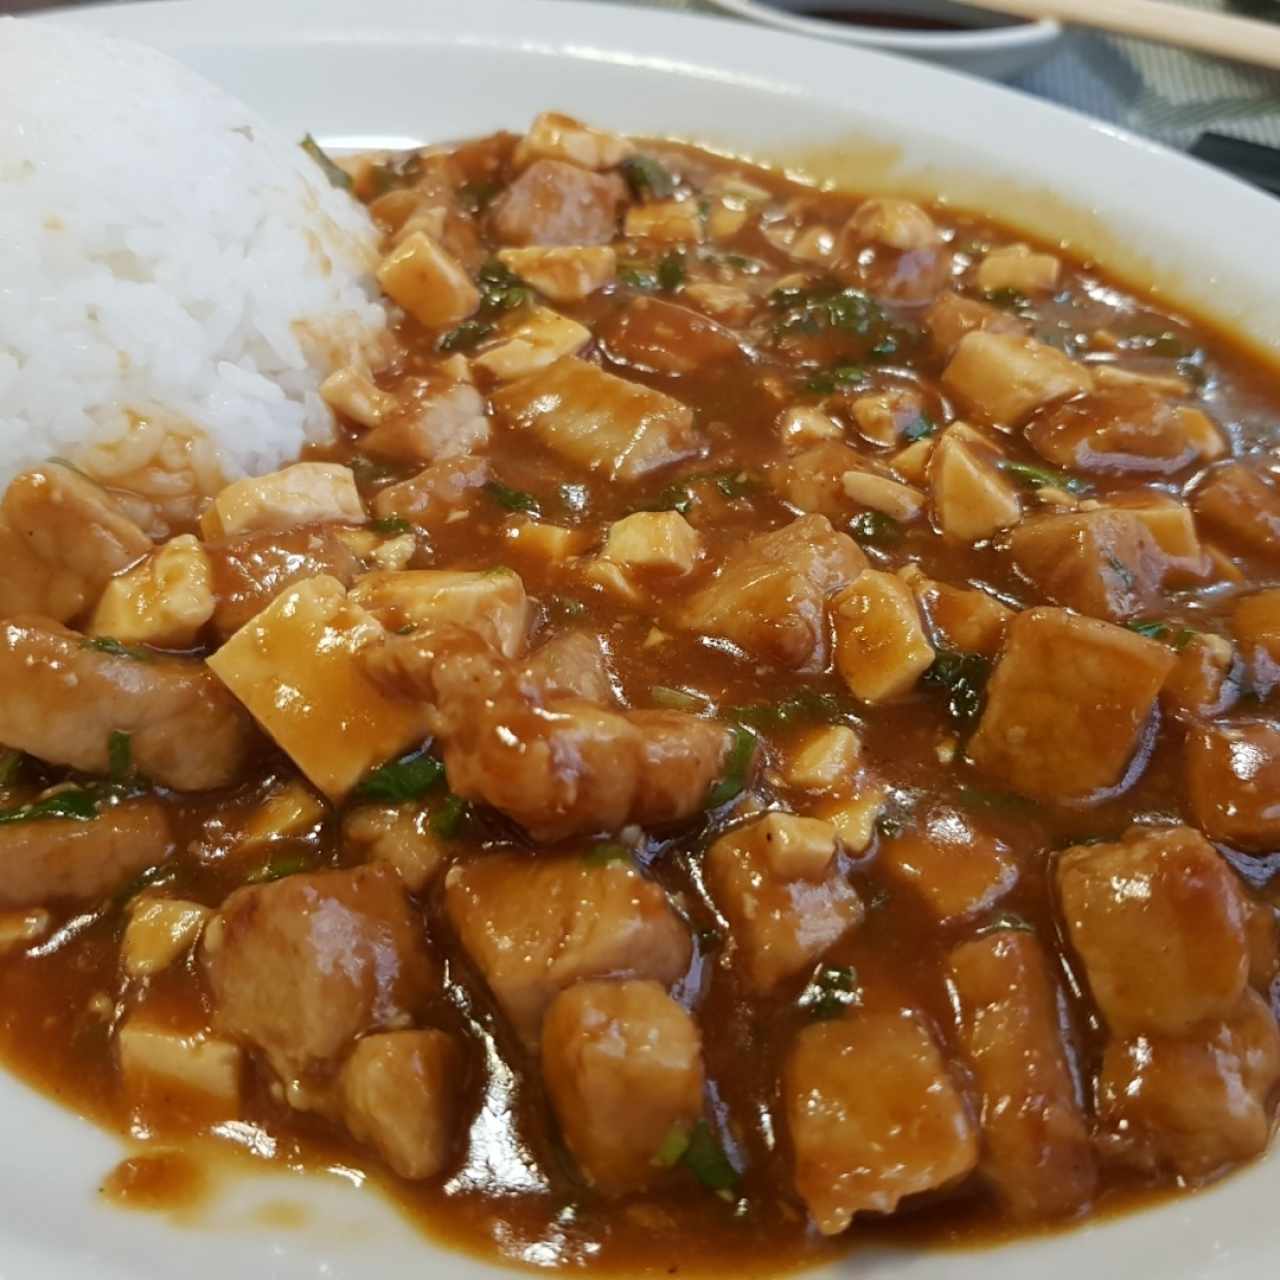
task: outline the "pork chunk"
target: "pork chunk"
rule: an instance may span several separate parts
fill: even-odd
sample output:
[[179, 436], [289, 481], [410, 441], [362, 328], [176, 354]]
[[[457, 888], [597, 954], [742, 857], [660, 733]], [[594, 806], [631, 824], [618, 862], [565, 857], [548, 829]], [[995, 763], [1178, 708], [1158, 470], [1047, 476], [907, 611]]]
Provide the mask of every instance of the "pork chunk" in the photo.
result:
[[559, 993], [585, 978], [646, 978], [668, 987], [685, 974], [693, 954], [688, 930], [675, 914], [660, 886], [646, 880], [630, 865], [612, 860], [599, 865], [583, 857], [496, 855], [451, 868], [445, 880], [446, 910], [464, 948], [483, 974], [498, 1003], [527, 1047], [536, 1047], [545, 1012]]
[[43, 818], [0, 825], [0, 908], [23, 907], [64, 900], [91, 901], [114, 891], [145, 870], [164, 861], [175, 849], [165, 806], [148, 798], [99, 805], [99, 815], [88, 821]]
[[938, 351], [949, 359], [960, 342], [968, 333], [976, 331], [1021, 336], [1025, 331], [1025, 324], [1012, 313], [983, 302], [948, 291], [941, 294], [925, 313], [924, 325]]
[[1280, 589], [1274, 588], [1246, 595], [1237, 600], [1233, 608], [1231, 622], [1233, 632], [1241, 648], [1253, 687], [1264, 697], [1280, 684]]
[[949, 956], [949, 979], [956, 1003], [961, 1044], [979, 1091], [983, 1151], [980, 1167], [1014, 1216], [1024, 1220], [1061, 1216], [1073, 1212], [1089, 1201], [1096, 1187], [1096, 1170], [1087, 1127], [1061, 1034], [1062, 1005], [1039, 942], [1028, 932], [1004, 930], [956, 946]]
[[524, 668], [524, 675], [542, 697], [569, 696], [604, 705], [610, 704], [614, 699], [612, 682], [600, 638], [586, 631], [569, 631], [553, 637], [532, 653]]
[[1245, 896], [1231, 867], [1201, 835], [1188, 827], [1162, 829], [1133, 827], [1119, 843], [1078, 846], [1060, 855], [1055, 878], [1070, 941], [1083, 961], [1089, 984], [1109, 1027], [1120, 1037], [1146, 1033], [1171, 1036], [1186, 1034], [1197, 1022], [1229, 1016], [1246, 988], [1249, 970]]
[[837, 832], [829, 822], [783, 813], [771, 813], [719, 838], [708, 852], [705, 864], [706, 881], [718, 908], [731, 923], [734, 948], [741, 957], [749, 983], [757, 992], [768, 992], [807, 968], [822, 954], [861, 922], [864, 912], [862, 901], [837, 864]]
[[725, 637], [754, 657], [789, 669], [810, 669], [826, 662], [826, 600], [829, 595], [854, 581], [868, 561], [850, 537], [835, 531], [823, 515], [806, 515], [777, 531], [756, 536], [726, 558], [714, 580], [693, 595], [677, 615], [679, 625], [688, 630]]
[[259, 1050], [285, 1085], [335, 1065], [353, 1039], [369, 1031], [405, 1028], [420, 1009], [435, 980], [435, 968], [425, 949], [422, 925], [415, 917], [398, 875], [386, 866], [363, 866], [348, 870], [292, 875], [273, 883], [242, 888], [231, 894], [205, 932], [199, 954], [213, 1000], [215, 1025], [220, 1031]]
[[384, 416], [381, 423], [361, 437], [360, 448], [364, 452], [390, 460], [427, 463], [465, 457], [487, 446], [490, 435], [490, 424], [484, 399], [476, 388], [467, 382], [419, 378], [400, 388], [396, 410]]
[[1037, 516], [1019, 525], [1009, 537], [1009, 549], [1017, 569], [1049, 600], [1094, 617], [1119, 621], [1149, 612], [1163, 602], [1160, 591], [1165, 571], [1164, 555], [1142, 519], [1133, 511], [1099, 509]]
[[1195, 1181], [1203, 1181], [1264, 1150], [1270, 1133], [1268, 1099], [1280, 1075], [1280, 1037], [1272, 1011], [1258, 994], [1248, 991], [1228, 1018], [1203, 1023], [1184, 1038], [1145, 1036], [1113, 1040], [1106, 1048], [1097, 1085], [1097, 1111], [1106, 1139], [1104, 1148], [1112, 1158], [1148, 1171], [1168, 1171]]
[[338, 1075], [338, 1089], [343, 1120], [355, 1139], [371, 1145], [398, 1176], [413, 1180], [427, 1179], [441, 1172], [448, 1160], [457, 1119], [456, 1110], [464, 1066], [463, 1052], [456, 1038], [442, 1031], [429, 1029], [381, 1032], [365, 1036], [356, 1045]]
[[699, 1029], [691, 1016], [656, 982], [646, 980], [582, 981], [557, 995], [547, 1010], [542, 1032], [541, 1057], [543, 1076], [565, 1143], [589, 1182], [607, 1195], [641, 1190], [660, 1174], [654, 1157], [670, 1134], [690, 1131], [702, 1112], [704, 1077]]
[[1189, 732], [1186, 748], [1187, 787], [1194, 820], [1209, 838], [1254, 852], [1267, 853], [1280, 849], [1280, 727], [1271, 722], [1257, 721], [1200, 726]]
[[741, 348], [731, 331], [693, 310], [658, 298], [638, 297], [629, 306], [607, 318], [599, 327], [597, 336], [611, 360], [642, 372], [679, 376], [689, 374], [741, 355]]
[[151, 540], [120, 508], [107, 492], [67, 466], [54, 463], [17, 475], [0, 501], [0, 550], [4, 555], [5, 572], [0, 578], [0, 618], [32, 612], [66, 623], [94, 603], [110, 578], [152, 550]]
[[371, 506], [374, 516], [380, 519], [403, 519], [413, 524], [428, 526], [445, 522], [464, 507], [471, 492], [485, 484], [489, 478], [489, 466], [486, 459], [479, 457], [464, 457], [436, 462], [410, 478], [388, 486], [374, 496]]
[[691, 409], [663, 393], [607, 373], [595, 365], [571, 355], [538, 372], [500, 389], [492, 398], [495, 413], [510, 426], [527, 432], [568, 462], [627, 483], [693, 454], [698, 448]]
[[784, 1066], [782, 1091], [795, 1158], [796, 1188], [818, 1230], [825, 1235], [841, 1234], [858, 1212], [893, 1213], [903, 1197], [947, 1186], [968, 1175], [978, 1163], [978, 1140], [964, 1101], [949, 1075], [935, 1039], [916, 1016], [906, 1013], [855, 1012], [839, 1019], [810, 1025], [798, 1035]]
[[1020, 613], [1010, 626], [1005, 649], [988, 686], [986, 707], [969, 747], [970, 758], [984, 773], [1027, 795], [1049, 799], [1082, 799], [1120, 783], [1137, 748], [1162, 685], [1176, 659], [1172, 650], [1118, 626], [1051, 608], [1037, 608]]
[[1193, 508], [1198, 518], [1212, 529], [1246, 550], [1273, 560], [1280, 557], [1280, 493], [1253, 471], [1238, 463], [1231, 463], [1215, 470], [1195, 495]]
[[109, 771], [112, 734], [128, 734], [133, 765], [151, 781], [182, 791], [199, 791], [227, 785], [238, 778], [254, 741], [252, 723], [204, 664], [194, 659], [115, 652], [60, 626], [37, 618], [16, 618], [0, 625], [0, 742], [43, 760], [103, 776]]
[[515, 246], [584, 246], [608, 244], [616, 235], [619, 211], [626, 198], [626, 186], [618, 175], [593, 172], [557, 159], [541, 159], [530, 165], [490, 206], [490, 221], [494, 234], [503, 244]]

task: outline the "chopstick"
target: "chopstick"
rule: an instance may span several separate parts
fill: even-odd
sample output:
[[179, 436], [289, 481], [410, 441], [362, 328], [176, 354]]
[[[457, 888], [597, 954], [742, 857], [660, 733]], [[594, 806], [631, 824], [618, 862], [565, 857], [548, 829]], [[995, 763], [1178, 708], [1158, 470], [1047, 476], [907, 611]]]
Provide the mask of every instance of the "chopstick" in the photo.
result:
[[1052, 18], [1070, 23], [1138, 37], [1237, 60], [1259, 66], [1280, 69], [1280, 25], [1154, 0], [965, 0], [978, 8], [1031, 19]]

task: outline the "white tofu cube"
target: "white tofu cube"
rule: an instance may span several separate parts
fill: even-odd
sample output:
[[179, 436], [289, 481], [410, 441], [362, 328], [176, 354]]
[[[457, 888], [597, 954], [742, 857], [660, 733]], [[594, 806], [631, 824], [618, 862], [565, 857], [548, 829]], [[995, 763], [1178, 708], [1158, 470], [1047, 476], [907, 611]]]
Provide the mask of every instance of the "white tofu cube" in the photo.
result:
[[455, 325], [473, 314], [479, 307], [481, 295], [461, 264], [430, 236], [422, 231], [417, 231], [402, 240], [382, 261], [377, 271], [377, 280], [386, 294], [421, 324], [429, 328], [443, 328]]
[[210, 560], [201, 544], [193, 535], [182, 535], [170, 540], [133, 568], [107, 582], [88, 627], [90, 635], [109, 636], [128, 644], [146, 644], [164, 648], [187, 649], [195, 643], [199, 631], [212, 618], [215, 608]]
[[532, 246], [523, 248], [506, 248], [498, 252], [498, 259], [509, 270], [554, 302], [566, 303], [580, 301], [612, 282], [616, 278], [617, 261], [616, 252], [611, 246]]
[[1026, 244], [1018, 243], [991, 250], [977, 267], [975, 278], [979, 289], [988, 293], [1006, 290], [1013, 290], [1029, 296], [1051, 292], [1057, 287], [1061, 268], [1060, 260], [1052, 255], [1034, 252]]
[[1088, 368], [1054, 348], [1033, 339], [1004, 333], [975, 330], [961, 338], [943, 374], [943, 383], [966, 407], [1003, 426], [1020, 426], [1033, 411], [1043, 405], [1092, 390], [1094, 381]]
[[907, 692], [934, 661], [935, 653], [926, 636], [916, 601], [909, 586], [892, 574], [868, 569], [831, 600], [836, 638], [836, 667], [855, 696], [869, 703], [884, 702]]
[[701, 536], [678, 511], [638, 512], [612, 523], [602, 553], [607, 559], [625, 568], [647, 570], [683, 575], [691, 572], [704, 551]]
[[592, 339], [591, 331], [581, 324], [550, 309], [541, 306], [523, 309], [505, 326], [499, 341], [474, 357], [472, 363], [501, 381], [509, 381], [545, 368], [564, 356], [577, 355]]
[[211, 914], [210, 909], [200, 904], [184, 900], [146, 896], [135, 899], [130, 905], [129, 916], [121, 947], [123, 971], [131, 978], [148, 977], [163, 970], [193, 945]]
[[811, 731], [793, 749], [783, 767], [783, 776], [787, 785], [811, 792], [822, 793], [847, 792], [851, 789], [861, 750], [861, 743], [856, 732], [847, 725], [832, 725]]
[[201, 518], [201, 533], [206, 540], [224, 539], [261, 531], [283, 532], [305, 525], [328, 522], [363, 524], [367, 518], [350, 468], [336, 463], [302, 462], [263, 476], [244, 478], [224, 488]]

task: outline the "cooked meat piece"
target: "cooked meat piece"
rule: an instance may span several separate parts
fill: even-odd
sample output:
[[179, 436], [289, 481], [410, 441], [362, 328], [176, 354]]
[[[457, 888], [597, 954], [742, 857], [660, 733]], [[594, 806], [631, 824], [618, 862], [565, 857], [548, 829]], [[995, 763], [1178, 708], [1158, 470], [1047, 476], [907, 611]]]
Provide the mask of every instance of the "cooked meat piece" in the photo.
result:
[[447, 855], [445, 842], [430, 829], [430, 814], [427, 809], [408, 804], [389, 806], [361, 805], [349, 811], [344, 818], [342, 830], [344, 842], [364, 851], [370, 861], [386, 863], [395, 868], [408, 888], [417, 893], [430, 883]]
[[272, 883], [245, 887], [231, 894], [205, 932], [199, 953], [213, 1002], [216, 1029], [261, 1051], [285, 1086], [314, 1072], [332, 1069], [354, 1039], [370, 1031], [403, 1029], [419, 1011], [435, 980], [435, 966], [425, 951], [423, 925], [414, 915], [398, 875], [386, 866], [365, 866], [346, 870], [293, 875]]
[[[864, 466], [867, 458], [838, 438], [843, 434], [838, 424], [827, 413], [807, 407], [786, 411], [783, 428], [784, 436], [789, 442], [800, 443], [814, 438], [823, 441], [792, 455], [783, 463], [772, 468], [770, 478], [778, 493], [792, 506], [803, 512], [835, 516], [850, 512], [855, 504], [844, 488], [844, 476]], [[812, 420], [815, 416], [819, 419], [816, 426]]]
[[431, 1029], [376, 1032], [360, 1040], [340, 1071], [337, 1083], [343, 1120], [355, 1139], [373, 1146], [392, 1170], [402, 1178], [421, 1180], [440, 1173], [448, 1161], [457, 1119], [456, 1110], [464, 1066], [463, 1052], [456, 1038], [442, 1031]]
[[531, 434], [546, 447], [573, 464], [627, 483], [696, 453], [698, 446], [691, 409], [663, 393], [605, 372], [596, 365], [571, 356], [501, 389], [491, 397], [495, 413], [511, 427]]
[[840, 234], [838, 250], [843, 271], [875, 296], [908, 305], [918, 305], [932, 300], [945, 286], [951, 275], [951, 255], [930, 215], [916, 203], [898, 198], [876, 198], [865, 200], [854, 213]]
[[16, 618], [0, 625], [0, 742], [45, 761], [104, 776], [109, 770], [112, 733], [129, 734], [133, 766], [150, 781], [181, 791], [199, 791], [227, 785], [239, 778], [254, 741], [252, 723], [204, 664], [194, 659], [118, 652], [41, 618]]
[[156, 799], [136, 799], [117, 802], [100, 802], [98, 815], [90, 820], [42, 818], [0, 824], [0, 907], [22, 907], [65, 900], [90, 901], [112, 893], [143, 871], [166, 860], [175, 848], [166, 808]]
[[490, 224], [497, 239], [508, 245], [586, 246], [609, 243], [616, 235], [620, 207], [626, 200], [626, 186], [616, 174], [599, 174], [559, 160], [549, 159], [535, 161], [491, 204]]
[[1280, 1075], [1280, 1034], [1270, 1007], [1254, 991], [1248, 991], [1228, 1018], [1202, 1023], [1184, 1038], [1148, 1036], [1112, 1040], [1105, 1051], [1097, 1086], [1097, 1112], [1106, 1137], [1105, 1151], [1113, 1158], [1149, 1172], [1167, 1170], [1193, 1181], [1209, 1180], [1232, 1164], [1264, 1150], [1271, 1129], [1267, 1102]]
[[628, 720], [639, 737], [640, 764], [631, 821], [643, 826], [657, 827], [687, 819], [705, 806], [709, 789], [723, 771], [733, 736], [722, 724], [673, 710], [640, 710], [628, 712]]
[[1215, 470], [1197, 492], [1193, 501], [1193, 509], [1201, 521], [1245, 550], [1272, 559], [1280, 557], [1280, 494], [1257, 474], [1240, 463], [1230, 463]]
[[1280, 849], [1280, 727], [1272, 722], [1255, 721], [1194, 727], [1188, 734], [1186, 749], [1187, 790], [1194, 820], [1210, 839], [1255, 852], [1267, 853]]
[[608, 706], [614, 701], [613, 685], [601, 643], [597, 635], [583, 631], [568, 631], [554, 637], [532, 652], [523, 669], [523, 677], [543, 700], [560, 696], [573, 697]]
[[750, 987], [765, 994], [807, 968], [822, 954], [861, 922], [864, 912], [862, 902], [837, 861], [837, 830], [828, 822], [775, 811], [717, 839], [705, 857], [706, 882], [719, 910], [731, 923], [734, 949], [741, 957]]
[[1250, 982], [1260, 993], [1267, 994], [1280, 968], [1280, 918], [1277, 914], [1277, 908], [1266, 902], [1247, 900], [1246, 905], [1246, 933], [1249, 952]]
[[754, 657], [788, 669], [811, 669], [825, 664], [827, 648], [826, 600], [834, 592], [850, 584], [867, 565], [866, 557], [849, 536], [835, 531], [825, 516], [807, 515], [774, 532], [758, 535], [727, 557], [714, 580], [689, 598], [677, 614], [678, 625], [688, 630], [725, 637]]
[[1009, 427], [1019, 426], [1034, 410], [1051, 402], [1090, 391], [1093, 383], [1089, 370], [1056, 349], [1033, 339], [977, 329], [962, 336], [943, 374], [943, 384], [967, 409], [991, 423]]
[[691, 1016], [654, 981], [583, 981], [561, 992], [548, 1007], [542, 1029], [541, 1064], [546, 1088], [566, 1145], [590, 1184], [607, 1195], [641, 1190], [662, 1173], [654, 1158], [670, 1134], [690, 1131], [702, 1112], [704, 1079], [699, 1029]]
[[1119, 843], [1078, 846], [1062, 853], [1057, 866], [1057, 888], [1070, 941], [1083, 961], [1090, 988], [1111, 1030], [1119, 1037], [1145, 1033], [1173, 1036], [1186, 1034], [1200, 1021], [1228, 1017], [1245, 989], [1249, 972], [1245, 898], [1234, 871], [1199, 833], [1187, 827], [1163, 828], [1133, 827]]
[[0, 618], [35, 612], [60, 622], [70, 621], [94, 603], [110, 578], [153, 549], [152, 541], [120, 508], [106, 491], [66, 466], [53, 463], [18, 475], [9, 485], [0, 504], [0, 551], [4, 556], [5, 573], [0, 577]]
[[372, 498], [371, 511], [377, 519], [403, 519], [415, 525], [431, 525], [446, 522], [451, 515], [464, 507], [471, 492], [489, 481], [489, 464], [485, 458], [467, 457], [437, 462], [410, 478], [382, 489]]
[[1171, 475], [1199, 461], [1207, 461], [1221, 455], [1226, 445], [1216, 426], [1199, 410], [1170, 402], [1168, 398], [1142, 386], [1104, 389], [1058, 406], [1035, 419], [1026, 429], [1026, 440], [1046, 461], [1070, 471], [1156, 475]]
[[329, 523], [364, 524], [366, 517], [350, 468], [335, 463], [303, 462], [266, 475], [247, 477], [223, 488], [201, 518], [201, 531], [206, 540], [232, 538], [259, 531], [283, 532], [307, 525]]
[[909, 692], [935, 659], [935, 651], [927, 639], [914, 594], [900, 577], [878, 570], [866, 569], [849, 585], [831, 598], [830, 606], [835, 636], [835, 665], [849, 688], [863, 702], [874, 704], [892, 700]]
[[1215, 715], [1228, 709], [1237, 701], [1243, 688], [1244, 673], [1230, 642], [1223, 637], [1208, 633], [1197, 633], [1190, 636], [1178, 653], [1176, 662], [1161, 691], [1161, 702], [1166, 711], [1183, 719], [1194, 720]]
[[955, 542], [974, 543], [989, 539], [1001, 530], [1017, 523], [1021, 516], [1021, 505], [1014, 486], [998, 471], [996, 450], [973, 429], [957, 422], [946, 430], [929, 455], [928, 472], [935, 525], [944, 538]]
[[1244, 596], [1236, 601], [1231, 616], [1232, 631], [1240, 646], [1252, 686], [1264, 697], [1280, 684], [1280, 589], [1273, 588]]
[[784, 1066], [782, 1092], [795, 1158], [796, 1188], [817, 1228], [824, 1236], [843, 1233], [857, 1212], [892, 1213], [903, 1197], [947, 1186], [969, 1174], [977, 1164], [979, 1143], [965, 1103], [951, 1078], [933, 1036], [915, 1015], [903, 1013], [857, 1012], [810, 1026], [799, 1033]]
[[356, 556], [335, 526], [314, 526], [282, 532], [264, 532], [206, 545], [212, 571], [212, 584], [215, 597], [214, 628], [222, 640], [228, 638], [275, 600], [286, 588], [316, 576], [332, 576], [348, 587], [360, 569]]
[[372, 614], [389, 630], [398, 631], [408, 626], [428, 632], [451, 623], [479, 634], [505, 657], [514, 658], [522, 654], [533, 608], [518, 574], [502, 568], [483, 572], [424, 570], [370, 573], [362, 576], [348, 595], [348, 600]]
[[940, 648], [994, 658], [1000, 652], [1015, 611], [985, 591], [975, 588], [963, 588], [928, 578], [914, 566], [908, 566], [899, 573], [911, 586]]
[[[500, 1006], [527, 1047], [536, 1046], [545, 1012], [558, 993], [587, 978], [647, 978], [668, 987], [686, 974], [693, 953], [689, 933], [671, 907], [661, 887], [644, 879], [631, 865], [617, 861], [595, 863], [581, 856], [555, 857], [544, 854], [534, 858], [517, 855], [489, 856], [451, 869], [445, 880], [446, 907], [463, 947], [484, 976]], [[656, 1145], [666, 1134], [655, 1134]]]
[[1011, 623], [1005, 649], [988, 686], [986, 707], [969, 747], [970, 758], [986, 775], [1027, 795], [1055, 799], [1084, 799], [1121, 782], [1138, 746], [1161, 687], [1176, 658], [1168, 647], [1110, 623], [1078, 617], [1060, 609], [1038, 608], [1020, 613]]
[[409, 380], [398, 389], [398, 403], [395, 412], [385, 415], [381, 423], [360, 438], [361, 451], [393, 460], [426, 463], [466, 457], [487, 446], [490, 436], [490, 425], [485, 400], [475, 387], [465, 382], [420, 378]]
[[924, 315], [924, 325], [939, 352], [949, 359], [963, 337], [970, 332], [979, 331], [1012, 335], [1023, 335], [1026, 329], [1025, 323], [1012, 313], [983, 302], [948, 291], [941, 294]]
[[1062, 1037], [1063, 1007], [1040, 945], [1029, 932], [1003, 930], [959, 945], [950, 954], [949, 975], [956, 1002], [960, 1040], [979, 1092], [983, 1152], [979, 1165], [1013, 1215], [1021, 1219], [1056, 1217], [1076, 1211], [1091, 1199], [1098, 1177], [1081, 1103]]
[[426, 735], [428, 708], [387, 694], [368, 675], [362, 653], [383, 641], [385, 630], [371, 614], [349, 599], [340, 581], [318, 576], [288, 589], [223, 645], [207, 664], [319, 791], [332, 800], [346, 795], [370, 770], [421, 742]]
[[931, 913], [942, 924], [971, 917], [992, 907], [1016, 885], [1020, 871], [1007, 846], [968, 816], [953, 808], [940, 807], [928, 813], [921, 829], [907, 831], [882, 843], [879, 864], [901, 883], [911, 886], [923, 900]]
[[1008, 546], [1016, 568], [1049, 600], [1095, 617], [1118, 621], [1148, 613], [1162, 602], [1161, 589], [1165, 574], [1165, 557], [1143, 521], [1131, 511], [1100, 509], [1038, 516], [1023, 522], [1010, 534]]
[[571, 247], [539, 247], [502, 249], [497, 256], [502, 264], [553, 302], [565, 303], [581, 301], [597, 290], [612, 282], [616, 274], [616, 251], [610, 246], [575, 246]]
[[641, 372], [671, 375], [686, 375], [742, 355], [743, 351], [733, 333], [716, 322], [688, 308], [659, 298], [637, 297], [626, 307], [609, 315], [598, 328], [597, 337], [610, 360]]

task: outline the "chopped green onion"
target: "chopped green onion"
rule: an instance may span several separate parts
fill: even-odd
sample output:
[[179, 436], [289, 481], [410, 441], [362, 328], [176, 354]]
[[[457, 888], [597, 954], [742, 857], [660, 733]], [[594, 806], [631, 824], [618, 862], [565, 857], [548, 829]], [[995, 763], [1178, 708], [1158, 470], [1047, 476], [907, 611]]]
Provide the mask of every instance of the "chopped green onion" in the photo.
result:
[[636, 266], [626, 266], [619, 269], [617, 274], [620, 281], [630, 287], [647, 292], [656, 290], [659, 286], [658, 275], [642, 267]]
[[838, 966], [822, 965], [801, 996], [799, 1005], [817, 1019], [829, 1019], [837, 1017], [846, 1009], [859, 1003], [861, 998], [861, 991], [856, 970], [850, 966]]
[[937, 426], [928, 416], [921, 414], [904, 428], [902, 432], [902, 438], [906, 441], [912, 443], [933, 435], [937, 431]]
[[963, 783], [957, 790], [957, 800], [970, 809], [986, 809], [1014, 814], [1029, 815], [1036, 811], [1037, 805], [1027, 798], [1011, 792], [998, 791]]
[[381, 535], [392, 536], [405, 534], [413, 531], [410, 522], [400, 517], [381, 517], [370, 522], [371, 531]]
[[130, 734], [122, 731], [111, 731], [108, 740], [108, 761], [109, 775], [113, 783], [121, 784], [127, 781], [132, 773], [133, 766], [132, 757], [132, 738]]
[[804, 690], [777, 701], [729, 707], [723, 713], [725, 717], [760, 729], [775, 729], [801, 723], [825, 722], [830, 723], [843, 719], [851, 709], [850, 701], [837, 693]]
[[1018, 311], [1026, 309], [1030, 304], [1027, 295], [1015, 288], [1002, 288], [984, 293], [983, 297], [985, 301], [994, 306], [1004, 309]]
[[727, 472], [710, 477], [721, 494], [731, 500], [749, 496], [757, 492], [760, 486], [757, 478], [746, 472]]
[[730, 1192], [739, 1182], [739, 1175], [705, 1120], [700, 1119], [690, 1132], [687, 1145], [678, 1160], [708, 1189], [718, 1193]]
[[1157, 620], [1134, 621], [1124, 624], [1131, 630], [1140, 635], [1166, 644], [1180, 653], [1196, 636], [1197, 632], [1185, 626]]
[[621, 165], [623, 175], [636, 198], [643, 200], [666, 200], [675, 193], [676, 180], [667, 168], [654, 158], [643, 154], [635, 154], [624, 159]]
[[541, 507], [537, 498], [530, 493], [512, 488], [496, 480], [491, 480], [483, 486], [484, 492], [499, 505], [509, 511], [526, 513], [534, 515], [540, 514]]
[[732, 739], [721, 777], [709, 788], [704, 807], [715, 809], [735, 798], [745, 789], [758, 744], [755, 734], [742, 725], [734, 725], [732, 732]]
[[832, 370], [813, 374], [802, 383], [805, 390], [818, 394], [829, 394], [859, 386], [866, 380], [866, 373], [860, 366], [847, 364], [835, 366]]
[[470, 815], [470, 807], [467, 801], [451, 792], [438, 807], [434, 809], [428, 821], [429, 829], [435, 834], [446, 839], [456, 839]]
[[418, 800], [436, 785], [444, 776], [444, 765], [437, 759], [420, 751], [382, 765], [371, 772], [356, 788], [354, 794], [360, 800], [397, 804]]
[[72, 788], [58, 791], [43, 799], [12, 809], [0, 811], [0, 823], [13, 823], [41, 819], [70, 819], [80, 821], [90, 821], [98, 816], [101, 792], [92, 788]]
[[532, 298], [532, 291], [522, 279], [496, 260], [490, 260], [481, 267], [477, 275], [482, 297], [482, 306], [488, 313], [512, 310], [527, 303]]
[[302, 853], [283, 853], [270, 859], [262, 866], [246, 877], [245, 884], [261, 884], [268, 883], [308, 870], [309, 862]]
[[350, 191], [352, 187], [352, 177], [331, 159], [311, 134], [307, 133], [301, 141], [300, 146], [319, 166], [332, 186], [339, 189]]
[[644, 506], [641, 510], [673, 510], [682, 515], [687, 515], [694, 505], [695, 497], [688, 486], [680, 484], [672, 484], [667, 486], [649, 503]]
[[1044, 487], [1058, 488], [1070, 493], [1079, 495], [1091, 492], [1091, 486], [1086, 482], [1065, 472], [1053, 469], [1019, 462], [1005, 461], [1000, 464], [1000, 469], [1029, 487], [1036, 489]]
[[655, 685], [650, 690], [650, 700], [658, 707], [696, 714], [706, 711], [711, 703], [704, 695], [679, 688], [662, 685]]
[[125, 657], [142, 662], [152, 661], [155, 653], [144, 647], [125, 644], [110, 636], [86, 637], [81, 642], [82, 648], [120, 657]]
[[673, 292], [685, 281], [686, 271], [683, 254], [673, 250], [664, 255], [657, 266], [657, 281], [660, 288], [666, 292]]
[[981, 708], [985, 688], [991, 672], [991, 665], [988, 659], [976, 654], [939, 650], [933, 663], [922, 677], [926, 684], [940, 687], [946, 691], [948, 706], [951, 716], [963, 724], [975, 719]]
[[850, 522], [849, 529], [852, 534], [859, 542], [877, 546], [890, 546], [901, 540], [902, 528], [898, 521], [880, 511], [868, 510], [854, 517]]
[[23, 757], [21, 752], [14, 750], [0, 750], [0, 788], [8, 787], [14, 783], [21, 768]]
[[593, 848], [583, 855], [582, 859], [585, 864], [592, 867], [600, 867], [620, 862], [630, 863], [632, 859], [632, 852], [627, 846], [617, 842], [597, 843]]
[[495, 326], [487, 321], [471, 319], [466, 321], [444, 334], [437, 344], [440, 351], [448, 353], [469, 350], [490, 336], [495, 332]]
[[654, 1156], [652, 1162], [654, 1166], [662, 1168], [672, 1168], [680, 1162], [690, 1145], [690, 1131], [683, 1126], [676, 1123], [669, 1131]]

